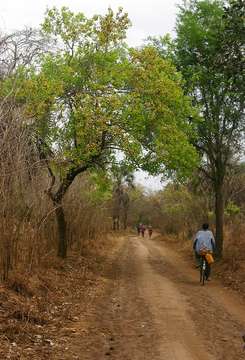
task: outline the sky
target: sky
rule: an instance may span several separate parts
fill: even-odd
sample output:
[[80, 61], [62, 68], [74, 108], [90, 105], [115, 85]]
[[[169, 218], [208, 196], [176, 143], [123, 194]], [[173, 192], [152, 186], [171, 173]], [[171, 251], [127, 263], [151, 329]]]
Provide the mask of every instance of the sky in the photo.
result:
[[[43, 20], [46, 9], [54, 6], [58, 7], [65, 6], [69, 7], [73, 11], [82, 11], [87, 17], [97, 14], [101, 14], [105, 13], [109, 6], [114, 10], [121, 6], [127, 12], [132, 23], [132, 26], [128, 32], [128, 44], [131, 46], [137, 46], [142, 44], [143, 40], [150, 36], [163, 35], [167, 33], [173, 33], [174, 29], [177, 8], [176, 6], [181, 0], [99, 0], [37, 0], [0, 0], [0, 32], [9, 32], [27, 27], [38, 27]], [[160, 182], [160, 178], [150, 177], [145, 173], [139, 171], [136, 175], [136, 181], [142, 184], [150, 190], [156, 190], [161, 189], [164, 185]]]
[[136, 46], [142, 43], [142, 40], [146, 38], [150, 35], [162, 35], [169, 32], [172, 33], [175, 24], [176, 4], [179, 0], [103, 0], [45, 0], [0, 0], [0, 30], [4, 32], [23, 28], [25, 26], [37, 27], [42, 21], [46, 8], [55, 6], [57, 7], [66, 6], [75, 11], [80, 11], [89, 16], [96, 14], [104, 14], [110, 5], [114, 11], [120, 6], [128, 13], [132, 23], [132, 26], [128, 33], [128, 41], [130, 45]]

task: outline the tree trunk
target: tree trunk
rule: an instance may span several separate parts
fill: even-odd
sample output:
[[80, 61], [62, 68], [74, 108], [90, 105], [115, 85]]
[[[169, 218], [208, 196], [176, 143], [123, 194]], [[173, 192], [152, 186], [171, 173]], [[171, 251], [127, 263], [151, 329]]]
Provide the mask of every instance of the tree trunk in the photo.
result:
[[55, 203], [56, 210], [55, 211], [57, 223], [58, 231], [58, 256], [62, 258], [66, 258], [67, 254], [67, 240], [66, 223], [64, 211], [62, 205], [62, 203]]
[[127, 228], [127, 224], [128, 214], [128, 209], [124, 209], [123, 214], [123, 222], [124, 230], [128, 229]]
[[114, 216], [113, 219], [113, 229], [114, 231], [119, 230], [119, 222], [120, 224], [119, 216]]
[[223, 184], [220, 183], [215, 185], [215, 207], [216, 227], [216, 255], [219, 259], [220, 258], [222, 257], [223, 249], [223, 241], [224, 233], [223, 235], [224, 215], [224, 203], [223, 188]]

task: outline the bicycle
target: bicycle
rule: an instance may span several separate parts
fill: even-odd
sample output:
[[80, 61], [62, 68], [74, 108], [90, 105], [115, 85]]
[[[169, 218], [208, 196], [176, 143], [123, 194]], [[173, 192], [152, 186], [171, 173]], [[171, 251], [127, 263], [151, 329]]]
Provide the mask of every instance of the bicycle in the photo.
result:
[[212, 252], [211, 252], [207, 249], [201, 249], [200, 254], [201, 258], [200, 265], [200, 282], [204, 287], [205, 281], [205, 280], [207, 281], [210, 270], [208, 272], [208, 270], [210, 267], [211, 263], [213, 263], [213, 261]]
[[201, 256], [200, 267], [200, 282], [204, 287], [205, 280], [207, 279], [206, 276], [206, 270], [208, 265], [207, 262], [206, 258], [206, 254], [202, 254]]

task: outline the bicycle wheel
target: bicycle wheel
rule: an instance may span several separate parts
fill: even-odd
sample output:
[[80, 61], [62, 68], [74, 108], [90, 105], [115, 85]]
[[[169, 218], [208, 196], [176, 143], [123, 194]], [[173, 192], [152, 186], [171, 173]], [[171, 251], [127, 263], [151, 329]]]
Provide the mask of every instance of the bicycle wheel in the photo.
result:
[[200, 265], [200, 270], [199, 268], [200, 274], [200, 284], [202, 281], [202, 277], [203, 271], [202, 266], [203, 268], [202, 264], [202, 260], [201, 258]]
[[200, 271], [200, 282], [203, 286], [205, 282], [206, 272], [206, 262], [203, 256], [201, 260]]

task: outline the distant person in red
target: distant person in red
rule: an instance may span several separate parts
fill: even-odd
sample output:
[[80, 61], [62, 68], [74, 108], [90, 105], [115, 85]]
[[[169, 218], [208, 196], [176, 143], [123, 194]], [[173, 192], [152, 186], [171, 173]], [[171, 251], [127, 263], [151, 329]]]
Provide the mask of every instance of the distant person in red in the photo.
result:
[[143, 238], [145, 233], [146, 228], [144, 224], [141, 224], [141, 234]]
[[148, 226], [148, 230], [149, 238], [153, 237], [152, 236], [153, 230], [151, 225]]

